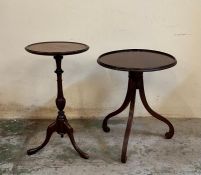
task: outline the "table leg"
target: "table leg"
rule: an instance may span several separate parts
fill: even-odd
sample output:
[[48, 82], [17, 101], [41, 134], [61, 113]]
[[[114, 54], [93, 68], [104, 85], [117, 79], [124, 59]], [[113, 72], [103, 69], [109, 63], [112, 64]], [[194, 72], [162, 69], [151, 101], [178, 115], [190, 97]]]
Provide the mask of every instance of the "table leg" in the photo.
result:
[[82, 158], [88, 159], [89, 158], [88, 154], [84, 153], [78, 146], [75, 141], [73, 134], [73, 129], [69, 124], [66, 120], [66, 122], [64, 124], [66, 128], [67, 133], [75, 150], [77, 151]]
[[109, 125], [107, 124], [109, 119], [116, 115], [120, 113], [129, 105], [131, 98], [131, 89], [130, 91], [131, 87], [131, 81], [130, 78], [128, 82], [127, 93], [125, 99], [123, 103], [120, 108], [113, 112], [107, 115], [104, 119], [102, 125], [102, 127], [105, 132], [109, 132], [110, 130], [111, 129], [107, 126]]
[[33, 148], [27, 151], [28, 156], [29, 155], [32, 155], [39, 151], [40, 150], [44, 147], [46, 146], [50, 139], [52, 134], [56, 131], [56, 122], [54, 122], [48, 126], [46, 134], [46, 137], [43, 143], [39, 146], [35, 148]]
[[121, 161], [122, 163], [126, 163], [127, 159], [127, 147], [129, 139], [130, 134], [133, 121], [134, 110], [135, 102], [136, 92], [136, 88], [134, 84], [133, 83], [132, 81], [133, 86], [132, 84], [133, 88], [130, 90], [132, 90], [131, 97], [130, 107], [128, 121], [127, 120], [127, 125], [125, 133], [124, 138], [122, 149]]
[[143, 77], [142, 75], [139, 81], [140, 81], [140, 86], [139, 91], [141, 100], [143, 104], [146, 109], [151, 115], [159, 120], [160, 120], [167, 124], [169, 128], [169, 132], [166, 133], [165, 136], [166, 139], [171, 139], [173, 137], [174, 133], [174, 128], [172, 124], [164, 117], [161, 115], [157, 113], [153, 110], [152, 110], [147, 101], [146, 98], [144, 88]]

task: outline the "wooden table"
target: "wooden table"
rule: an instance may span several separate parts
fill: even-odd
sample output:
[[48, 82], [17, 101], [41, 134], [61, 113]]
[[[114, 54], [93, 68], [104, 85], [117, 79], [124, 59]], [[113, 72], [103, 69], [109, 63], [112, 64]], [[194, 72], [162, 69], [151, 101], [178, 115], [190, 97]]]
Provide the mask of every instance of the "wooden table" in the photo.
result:
[[110, 130], [107, 123], [110, 118], [120, 113], [130, 104], [130, 107], [128, 120], [123, 143], [121, 159], [122, 163], [125, 163], [127, 159], [127, 147], [131, 129], [133, 120], [134, 108], [135, 102], [136, 90], [139, 90], [140, 97], [143, 104], [147, 111], [154, 117], [162, 121], [168, 125], [169, 131], [165, 134], [165, 138], [168, 139], [172, 138], [174, 134], [174, 128], [172, 124], [165, 118], [151, 109], [146, 99], [144, 88], [143, 76], [143, 72], [157, 71], [169, 68], [174, 66], [177, 62], [175, 58], [172, 55], [158, 51], [141, 49], [130, 49], [126, 50], [121, 50], [109, 52], [102, 55], [98, 58], [97, 62], [102, 66], [107, 68], [112, 69], [123, 71], [127, 71], [129, 76], [127, 93], [124, 101], [120, 108], [113, 112], [107, 115], [103, 121], [102, 127], [105, 132], [109, 132]]
[[65, 115], [64, 110], [63, 112], [66, 102], [66, 101], [63, 94], [62, 79], [62, 75], [63, 71], [61, 67], [61, 65], [62, 59], [64, 55], [69, 55], [81, 53], [86, 51], [90, 48], [86, 45], [81, 43], [69, 42], [40, 42], [42, 43], [37, 43], [29, 45], [24, 49], [29, 52], [35, 54], [49, 56], [53, 56], [56, 62], [56, 68], [55, 72], [57, 75], [57, 87], [58, 89], [56, 101], [56, 105], [58, 109], [58, 115], [56, 119], [53, 123], [48, 126], [45, 140], [44, 141], [41, 145], [35, 148], [31, 149], [27, 151], [27, 154], [30, 155], [34, 154], [44, 147], [45, 147], [47, 143], [48, 143], [53, 132], [58, 132], [56, 133], [60, 134], [62, 138], [64, 134], [68, 134], [69, 137], [73, 146], [82, 158], [88, 159], [89, 158], [88, 154], [84, 153], [77, 145], [74, 138], [73, 133], [73, 129], [70, 125]]

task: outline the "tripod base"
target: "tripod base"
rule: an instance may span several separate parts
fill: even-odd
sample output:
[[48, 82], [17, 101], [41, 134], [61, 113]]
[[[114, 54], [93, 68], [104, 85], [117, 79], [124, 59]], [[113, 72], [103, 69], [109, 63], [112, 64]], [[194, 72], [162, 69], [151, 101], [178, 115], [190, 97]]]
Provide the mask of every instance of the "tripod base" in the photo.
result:
[[129, 116], [125, 133], [124, 138], [122, 149], [121, 160], [122, 163], [126, 163], [127, 158], [126, 153], [127, 155], [127, 147], [131, 129], [133, 121], [133, 117], [134, 111], [135, 102], [136, 90], [139, 90], [140, 97], [143, 104], [146, 109], [152, 116], [168, 125], [170, 131], [166, 132], [165, 137], [166, 139], [170, 139], [173, 137], [174, 133], [174, 128], [172, 124], [165, 118], [159, 114], [152, 110], [148, 103], [146, 99], [144, 88], [143, 77], [143, 73], [141, 72], [129, 72], [129, 79], [127, 92], [126, 97], [123, 103], [120, 108], [106, 116], [104, 120], [103, 121], [102, 127], [105, 132], [109, 132], [111, 130], [110, 129], [107, 124], [109, 119], [123, 111], [126, 107], [130, 104]]
[[35, 148], [28, 150], [27, 153], [28, 155], [32, 155], [36, 153], [44, 147], [46, 146], [50, 139], [53, 133], [56, 132], [61, 135], [62, 138], [65, 135], [63, 134], [68, 134], [69, 137], [74, 148], [82, 158], [87, 159], [89, 158], [88, 154], [84, 153], [77, 145], [74, 138], [73, 133], [73, 129], [68, 122], [65, 115], [63, 111], [59, 111], [59, 114], [55, 122], [54, 122], [48, 126], [46, 134], [46, 137], [43, 143], [39, 146]]

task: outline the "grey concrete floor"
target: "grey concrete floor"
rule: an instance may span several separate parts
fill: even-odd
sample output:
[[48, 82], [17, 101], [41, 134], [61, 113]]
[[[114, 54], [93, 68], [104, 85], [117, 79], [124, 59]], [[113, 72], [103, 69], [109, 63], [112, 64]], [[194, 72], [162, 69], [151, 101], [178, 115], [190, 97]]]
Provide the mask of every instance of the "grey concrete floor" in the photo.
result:
[[73, 148], [67, 136], [62, 139], [59, 135], [55, 133], [46, 147], [35, 155], [31, 156], [26, 156], [26, 150], [39, 145], [43, 140], [45, 136], [45, 132], [48, 125], [52, 121], [42, 120], [14, 120], [0, 121], [0, 174], [13, 174], [54, 175], [58, 174], [65, 175], [121, 175], [170, 175], [174, 174], [185, 175], [201, 175], [201, 119], [170, 119], [175, 127], [176, 132], [174, 136], [171, 140], [164, 139], [164, 135], [168, 128], [160, 121], [150, 118], [135, 118], [134, 123], [129, 142], [128, 151], [128, 160], [126, 164], [122, 164], [120, 161], [121, 150], [125, 127], [127, 118], [121, 119], [116, 118], [110, 121], [111, 133], [104, 133], [101, 128], [101, 123], [102, 119], [87, 120], [83, 119], [69, 121], [75, 131], [75, 138], [79, 146], [90, 155], [90, 159], [87, 160], [80, 158]]

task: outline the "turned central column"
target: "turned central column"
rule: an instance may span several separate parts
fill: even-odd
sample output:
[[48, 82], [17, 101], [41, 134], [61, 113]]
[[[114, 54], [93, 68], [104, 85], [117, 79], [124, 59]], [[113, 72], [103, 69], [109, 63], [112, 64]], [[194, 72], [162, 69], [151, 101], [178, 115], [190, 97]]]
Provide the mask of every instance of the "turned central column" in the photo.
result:
[[57, 91], [56, 105], [60, 112], [63, 111], [64, 107], [65, 107], [66, 101], [63, 95], [62, 79], [62, 75], [63, 71], [61, 67], [61, 63], [63, 58], [63, 56], [59, 55], [58, 56], [54, 56], [54, 58], [56, 62], [56, 68], [55, 72], [57, 75], [57, 89], [58, 93]]

